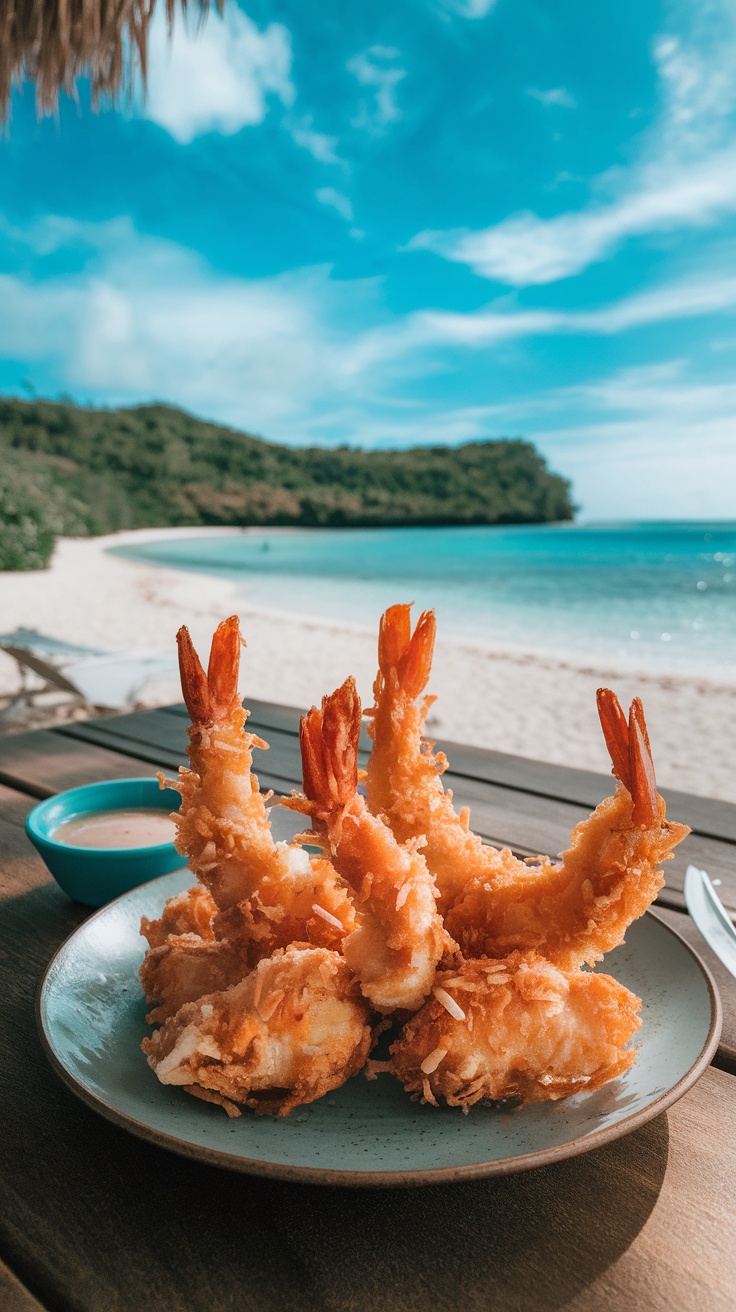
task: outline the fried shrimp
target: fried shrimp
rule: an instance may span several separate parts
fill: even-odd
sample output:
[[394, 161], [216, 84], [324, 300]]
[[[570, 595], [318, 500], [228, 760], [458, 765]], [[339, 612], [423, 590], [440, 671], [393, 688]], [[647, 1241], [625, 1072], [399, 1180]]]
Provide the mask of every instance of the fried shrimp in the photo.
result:
[[231, 1117], [239, 1115], [239, 1104], [249, 1106], [257, 1112], [285, 1115], [297, 1105], [308, 1103], [341, 1085], [364, 1066], [374, 1038], [369, 1021], [370, 1010], [343, 958], [333, 951], [295, 943], [263, 960], [243, 981], [223, 991], [212, 992], [190, 1002], [141, 1045], [150, 1065], [163, 1084], [178, 1085], [199, 1098], [221, 1104]]
[[344, 936], [356, 926], [349, 892], [326, 857], [311, 857], [298, 846], [274, 842], [267, 805], [251, 767], [253, 748], [268, 746], [244, 728], [247, 717], [237, 693], [240, 639], [238, 618], [233, 616], [218, 627], [213, 639], [208, 674], [204, 674], [186, 628], [178, 633], [182, 690], [193, 722], [188, 734], [191, 769], [182, 769], [174, 785], [183, 797], [177, 817], [177, 848], [203, 883], [170, 899], [158, 920], [143, 919], [140, 930], [150, 945], [139, 974], [151, 1011], [148, 1019], [154, 1024], [174, 1015], [183, 1004], [238, 982], [260, 959], [297, 940], [338, 949]]
[[512, 1099], [518, 1104], [559, 1099], [578, 1092], [594, 1090], [627, 1070], [634, 1060], [634, 1052], [623, 1047], [639, 1027], [640, 1000], [609, 976], [580, 971], [564, 973], [535, 952], [516, 952], [501, 960], [464, 961], [458, 970], [438, 972], [432, 998], [406, 1024], [400, 1038], [391, 1046], [389, 1062], [370, 1062], [365, 1074], [372, 1078], [385, 1070], [396, 1076], [415, 1099], [437, 1106], [439, 1098], [466, 1111], [480, 1100]]
[[218, 908], [208, 890], [200, 885], [195, 886], [172, 897], [166, 902], [160, 918], [153, 920], [143, 917], [141, 923], [141, 933], [147, 940], [151, 948], [161, 947], [171, 936], [191, 934], [206, 940], [213, 940], [215, 936], [212, 923]]
[[608, 951], [622, 943], [627, 927], [648, 908], [665, 882], [660, 866], [689, 832], [688, 827], [665, 819], [665, 804], [657, 790], [643, 710], [639, 698], [633, 701], [628, 722], [613, 692], [602, 688], [598, 693], [599, 715], [618, 785], [615, 795], [603, 801], [591, 816], [573, 829], [570, 845], [557, 864], [544, 860], [532, 867], [515, 859], [510, 852], [503, 851], [503, 867], [490, 878], [476, 875], [446, 917], [446, 925], [466, 956], [502, 957], [515, 949], [534, 949], [565, 971], [585, 963], [593, 965]]
[[657, 787], [641, 701], [635, 698], [627, 718], [610, 690], [598, 690], [598, 711], [618, 787], [574, 832], [561, 859], [518, 860], [508, 849], [495, 850], [471, 831], [467, 809], [457, 812], [441, 778], [448, 761], [424, 736], [435, 629], [434, 613], [424, 612], [412, 633], [409, 605], [389, 608], [381, 619], [366, 798], [357, 791], [361, 706], [352, 677], [300, 720], [304, 792], [280, 803], [311, 818], [311, 830], [287, 843], [274, 841], [267, 802], [252, 768], [254, 750], [268, 746], [249, 730], [237, 690], [240, 638], [237, 616], [217, 627], [206, 674], [184, 627], [177, 634], [183, 693], [190, 715], [189, 768], [180, 770], [176, 848], [188, 859], [199, 885], [168, 900], [159, 919], [142, 919], [141, 931], [149, 945], [139, 976], [151, 1008], [148, 1020], [162, 1026], [141, 1044], [157, 1079], [239, 1116], [243, 1107], [281, 1115], [336, 1088], [365, 1065], [377, 1034], [392, 1022], [403, 1026], [386, 1062], [368, 1062], [366, 1074], [392, 1073], [416, 1100], [468, 1109], [480, 1100], [527, 1104], [596, 1089], [629, 1069], [636, 1054], [627, 1045], [639, 1027], [640, 1000], [609, 976], [584, 970], [622, 942], [628, 925], [648, 908], [664, 881], [660, 865], [690, 830], [667, 820]]
[[206, 994], [225, 989], [241, 980], [249, 969], [247, 954], [243, 953], [239, 943], [232, 944], [226, 940], [220, 941], [185, 932], [181, 934], [171, 934], [161, 943], [148, 950], [139, 971], [139, 978], [149, 1004], [156, 1004], [146, 1017], [150, 1024], [158, 1024], [172, 1016], [186, 1003], [192, 1002]]
[[422, 695], [430, 677], [436, 627], [434, 612], [423, 612], [412, 635], [409, 604], [390, 607], [381, 618], [378, 645], [379, 667], [374, 686], [374, 706], [367, 712], [373, 745], [367, 768], [366, 783], [368, 806], [374, 814], [383, 816], [400, 843], [423, 839], [422, 853], [438, 887], [440, 912], [444, 913], [462, 893], [472, 876], [492, 876], [498, 868], [500, 854], [470, 830], [468, 808], [456, 812], [450, 790], [445, 790], [441, 778], [449, 763], [443, 752], [434, 752], [434, 745], [423, 737], [426, 714], [436, 698]]
[[422, 856], [410, 845], [402, 846], [379, 817], [372, 815], [358, 789], [357, 753], [362, 709], [352, 677], [301, 720], [300, 733], [305, 797], [292, 797], [290, 806], [311, 815], [315, 835], [327, 845], [336, 869], [350, 885], [358, 927], [343, 940], [342, 950], [366, 997], [379, 1012], [418, 1008], [429, 993], [440, 957], [451, 945], [436, 909], [436, 887]]
[[213, 638], [208, 671], [204, 672], [185, 627], [177, 634], [183, 695], [192, 720], [189, 736], [190, 769], [181, 769], [176, 786], [183, 799], [177, 815], [177, 847], [210, 894], [219, 911], [212, 922], [216, 937], [237, 937], [252, 942], [255, 959], [298, 939], [336, 948], [354, 925], [351, 901], [345, 885], [324, 856], [312, 860], [299, 846], [274, 842], [267, 805], [252, 769], [253, 748], [268, 748], [260, 738], [245, 729], [248, 712], [243, 708], [237, 690], [240, 641], [239, 620], [234, 616], [220, 624]]

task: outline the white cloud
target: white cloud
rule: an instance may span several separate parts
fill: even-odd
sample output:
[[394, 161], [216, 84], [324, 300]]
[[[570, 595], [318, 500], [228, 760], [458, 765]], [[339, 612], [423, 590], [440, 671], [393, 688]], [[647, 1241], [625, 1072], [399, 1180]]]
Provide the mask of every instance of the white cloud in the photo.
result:
[[396, 48], [374, 45], [364, 52], [357, 55], [348, 61], [347, 68], [362, 86], [372, 89], [374, 93], [371, 103], [364, 101], [358, 115], [353, 121], [353, 127], [380, 129], [402, 118], [396, 98], [396, 87], [406, 76], [406, 71], [393, 63], [399, 56], [400, 52]]
[[734, 144], [734, 120], [736, 108], [736, 11], [724, 5], [714, 16], [709, 6], [684, 11], [691, 28], [688, 37], [667, 34], [654, 43], [653, 55], [659, 76], [661, 105], [659, 115], [645, 140], [639, 160], [630, 170], [614, 170], [593, 181], [594, 198], [586, 208], [544, 220], [529, 212], [512, 215], [486, 230], [420, 233], [410, 245], [430, 249], [448, 259], [468, 265], [479, 275], [517, 286], [549, 283], [578, 273], [592, 263], [610, 255], [628, 238], [714, 224], [724, 215], [736, 212], [736, 148]]
[[214, 131], [228, 136], [263, 121], [267, 113], [269, 95], [275, 95], [286, 107], [292, 104], [295, 92], [290, 79], [291, 45], [288, 29], [274, 22], [261, 31], [235, 3], [226, 6], [222, 18], [212, 11], [201, 28], [188, 26], [178, 14], [170, 42], [163, 9], [157, 9], [149, 38], [147, 95], [141, 99], [139, 113], [167, 130], [179, 143], [187, 144], [202, 134]]
[[496, 4], [498, 0], [441, 0], [445, 8], [460, 17], [475, 20], [483, 18], [489, 14]]
[[586, 417], [564, 427], [527, 425], [527, 430], [573, 480], [576, 495], [587, 515], [603, 518], [621, 514], [621, 506], [631, 518], [734, 518], [736, 510], [736, 386], [731, 381], [693, 382], [682, 376], [687, 362], [673, 361], [663, 365], [626, 370], [584, 386], [563, 389], [549, 400], [556, 406], [569, 406]]
[[551, 335], [610, 336], [659, 322], [700, 317], [736, 310], [736, 277], [707, 276], [673, 283], [635, 294], [597, 309], [574, 311], [547, 309], [500, 310], [492, 308], [471, 313], [431, 310], [415, 311], [398, 324], [369, 331], [356, 346], [353, 359], [363, 367], [427, 348], [452, 346], [473, 349], [490, 348], [508, 341]]
[[559, 87], [543, 90], [529, 87], [528, 94], [546, 107], [557, 106], [572, 109], [577, 108], [577, 102], [573, 94], [563, 87]]
[[347, 222], [352, 222], [353, 218], [353, 209], [350, 199], [342, 193], [331, 187], [324, 187], [317, 190], [315, 194], [318, 201], [322, 204], [334, 208]]
[[729, 380], [715, 383], [688, 380], [685, 376], [688, 362], [684, 359], [677, 359], [654, 365], [632, 367], [591, 383], [565, 388], [566, 398], [594, 404], [607, 412], [632, 412], [651, 417], [671, 415], [709, 419], [722, 414], [736, 415], [736, 382]]
[[312, 117], [306, 117], [300, 120], [289, 122], [285, 125], [295, 143], [312, 154], [315, 159], [322, 163], [329, 164], [337, 164], [341, 163], [337, 150], [338, 139], [315, 130], [312, 125]]
[[736, 149], [731, 148], [683, 171], [661, 175], [658, 181], [650, 173], [647, 186], [613, 204], [542, 220], [529, 212], [511, 217], [494, 228], [475, 233], [426, 233], [415, 239], [410, 245], [429, 248], [455, 261], [469, 265], [477, 274], [518, 286], [549, 283], [574, 274], [613, 251], [625, 238], [687, 226], [703, 226], [736, 209]]
[[302, 440], [349, 396], [351, 404], [360, 405], [361, 379], [353, 358], [360, 331], [355, 322], [373, 314], [375, 282], [332, 283], [328, 268], [305, 269], [270, 279], [248, 279], [219, 275], [197, 256], [176, 244], [139, 235], [127, 219], [99, 225], [47, 220], [29, 231], [27, 243], [37, 250], [47, 243], [84, 245], [88, 255], [85, 272], [34, 283], [22, 276], [0, 276], [0, 355], [42, 365], [59, 389], [107, 403], [133, 403], [158, 397], [201, 414], [282, 440]]
[[[85, 342], [136, 342], [145, 323], [160, 322], [157, 306], [176, 305], [184, 323], [173, 327], [170, 348], [165, 352], [174, 365], [179, 337], [197, 337], [202, 324], [201, 304], [212, 305], [212, 317], [221, 320], [211, 340], [235, 342], [261, 336], [261, 328], [243, 329], [243, 316], [259, 316], [267, 338], [283, 314], [284, 324], [293, 313], [296, 334], [304, 332], [326, 345], [328, 307], [368, 306], [374, 282], [331, 283], [327, 269], [304, 270], [267, 281], [217, 277], [204, 262], [177, 244], [138, 235], [126, 218], [95, 224], [48, 215], [21, 230], [0, 222], [0, 232], [42, 256], [69, 247], [87, 252], [87, 272], [82, 279], [58, 279], [39, 285], [8, 278], [0, 325], [0, 351], [14, 357], [13, 334], [19, 333], [18, 352], [42, 358], [45, 340], [52, 356], [63, 356], [73, 373], [78, 347], [72, 333], [56, 331], [56, 312], [70, 315]], [[356, 318], [351, 334], [334, 333], [332, 378], [354, 379], [404, 358], [414, 375], [436, 367], [436, 348], [489, 349], [514, 340], [549, 335], [610, 336], [663, 322], [736, 312], [736, 277], [710, 272], [651, 288], [596, 308], [572, 311], [543, 308], [514, 309], [502, 303], [470, 313], [428, 309], [366, 327]], [[352, 223], [351, 199], [333, 187], [318, 190], [315, 197]], [[120, 359], [111, 359], [104, 379], [79, 375], [78, 386], [113, 386]], [[143, 353], [137, 365], [139, 390], [156, 389]], [[90, 307], [90, 324], [79, 309], [80, 298]], [[131, 378], [135, 350], [124, 367]], [[90, 358], [91, 345], [85, 346], [80, 359]], [[186, 388], [197, 388], [197, 381], [187, 379]], [[43, 327], [48, 309], [48, 333]], [[200, 407], [208, 391], [203, 387]]]

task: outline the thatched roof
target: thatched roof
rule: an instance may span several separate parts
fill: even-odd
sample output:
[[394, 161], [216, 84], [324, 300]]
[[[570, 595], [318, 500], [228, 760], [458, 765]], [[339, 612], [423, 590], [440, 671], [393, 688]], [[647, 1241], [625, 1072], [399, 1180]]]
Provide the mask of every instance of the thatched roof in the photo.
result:
[[[147, 38], [156, 0], [0, 0], [0, 124], [7, 116], [12, 86], [26, 80], [35, 81], [38, 114], [53, 113], [57, 107], [59, 90], [74, 96], [77, 77], [89, 76], [94, 104], [103, 96], [113, 98], [120, 92], [129, 94], [135, 65], [139, 67], [145, 84]], [[188, 5], [204, 17], [210, 6], [210, 0], [157, 0], [165, 4], [170, 28], [178, 8], [185, 12]], [[222, 0], [216, 0], [218, 10], [222, 8]]]

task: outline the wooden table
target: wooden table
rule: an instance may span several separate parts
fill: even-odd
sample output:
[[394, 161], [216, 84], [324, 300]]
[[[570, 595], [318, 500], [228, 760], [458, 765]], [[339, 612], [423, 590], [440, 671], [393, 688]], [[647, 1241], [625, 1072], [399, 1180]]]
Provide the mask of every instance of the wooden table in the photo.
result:
[[[624, 1139], [571, 1161], [509, 1178], [410, 1190], [370, 1191], [295, 1185], [237, 1175], [188, 1161], [137, 1140], [95, 1115], [64, 1088], [43, 1057], [32, 1010], [41, 973], [58, 945], [89, 913], [63, 896], [23, 834], [24, 817], [36, 800], [80, 783], [174, 769], [184, 761], [186, 712], [176, 707], [0, 739], [0, 1099], [0, 1308], [12, 1312], [28, 1309], [237, 1312], [486, 1312], [509, 1309], [734, 1310], [736, 1298], [736, 982], [714, 959], [683, 910], [682, 883], [687, 862], [696, 862], [722, 881], [721, 893], [732, 914], [736, 909], [736, 806], [669, 793], [670, 814], [694, 829], [671, 863], [656, 912], [698, 949], [718, 980], [724, 1005], [724, 1031], [717, 1058], [698, 1084], [666, 1114]], [[459, 804], [471, 804], [474, 826], [488, 839], [524, 854], [561, 851], [572, 826], [611, 790], [608, 777], [445, 743], [452, 766], [451, 783]], [[299, 783], [296, 710], [256, 703], [250, 724], [272, 744], [259, 773], [262, 785], [286, 792]]]

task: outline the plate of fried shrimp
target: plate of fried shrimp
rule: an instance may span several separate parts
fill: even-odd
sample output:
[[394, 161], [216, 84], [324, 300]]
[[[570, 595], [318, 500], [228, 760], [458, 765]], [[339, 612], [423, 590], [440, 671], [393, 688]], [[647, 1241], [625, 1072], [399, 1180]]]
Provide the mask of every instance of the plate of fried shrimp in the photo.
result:
[[303, 791], [278, 801], [260, 791], [252, 756], [267, 745], [250, 732], [237, 689], [241, 639], [237, 616], [218, 626], [205, 672], [185, 628], [177, 634], [183, 695], [190, 715], [189, 767], [179, 770], [176, 844], [189, 867], [135, 889], [87, 920], [60, 949], [44, 977], [38, 1004], [39, 1027], [49, 1058], [69, 1087], [109, 1119], [176, 1151], [244, 1171], [328, 1183], [377, 1184], [427, 1183], [522, 1170], [583, 1152], [633, 1130], [677, 1100], [704, 1070], [718, 1045], [721, 1008], [709, 973], [688, 946], [647, 910], [665, 881], [660, 867], [689, 830], [668, 818], [656, 785], [643, 709], [636, 699], [627, 717], [610, 690], [599, 690], [597, 706], [616, 781], [615, 792], [575, 829], [561, 858], [524, 861], [481, 841], [442, 783], [447, 761], [423, 735], [435, 631], [434, 613], [424, 612], [413, 631], [409, 606], [392, 606], [381, 619], [374, 705], [365, 712], [373, 745], [365, 772], [358, 770], [358, 743], [364, 714], [352, 678], [301, 719]]

